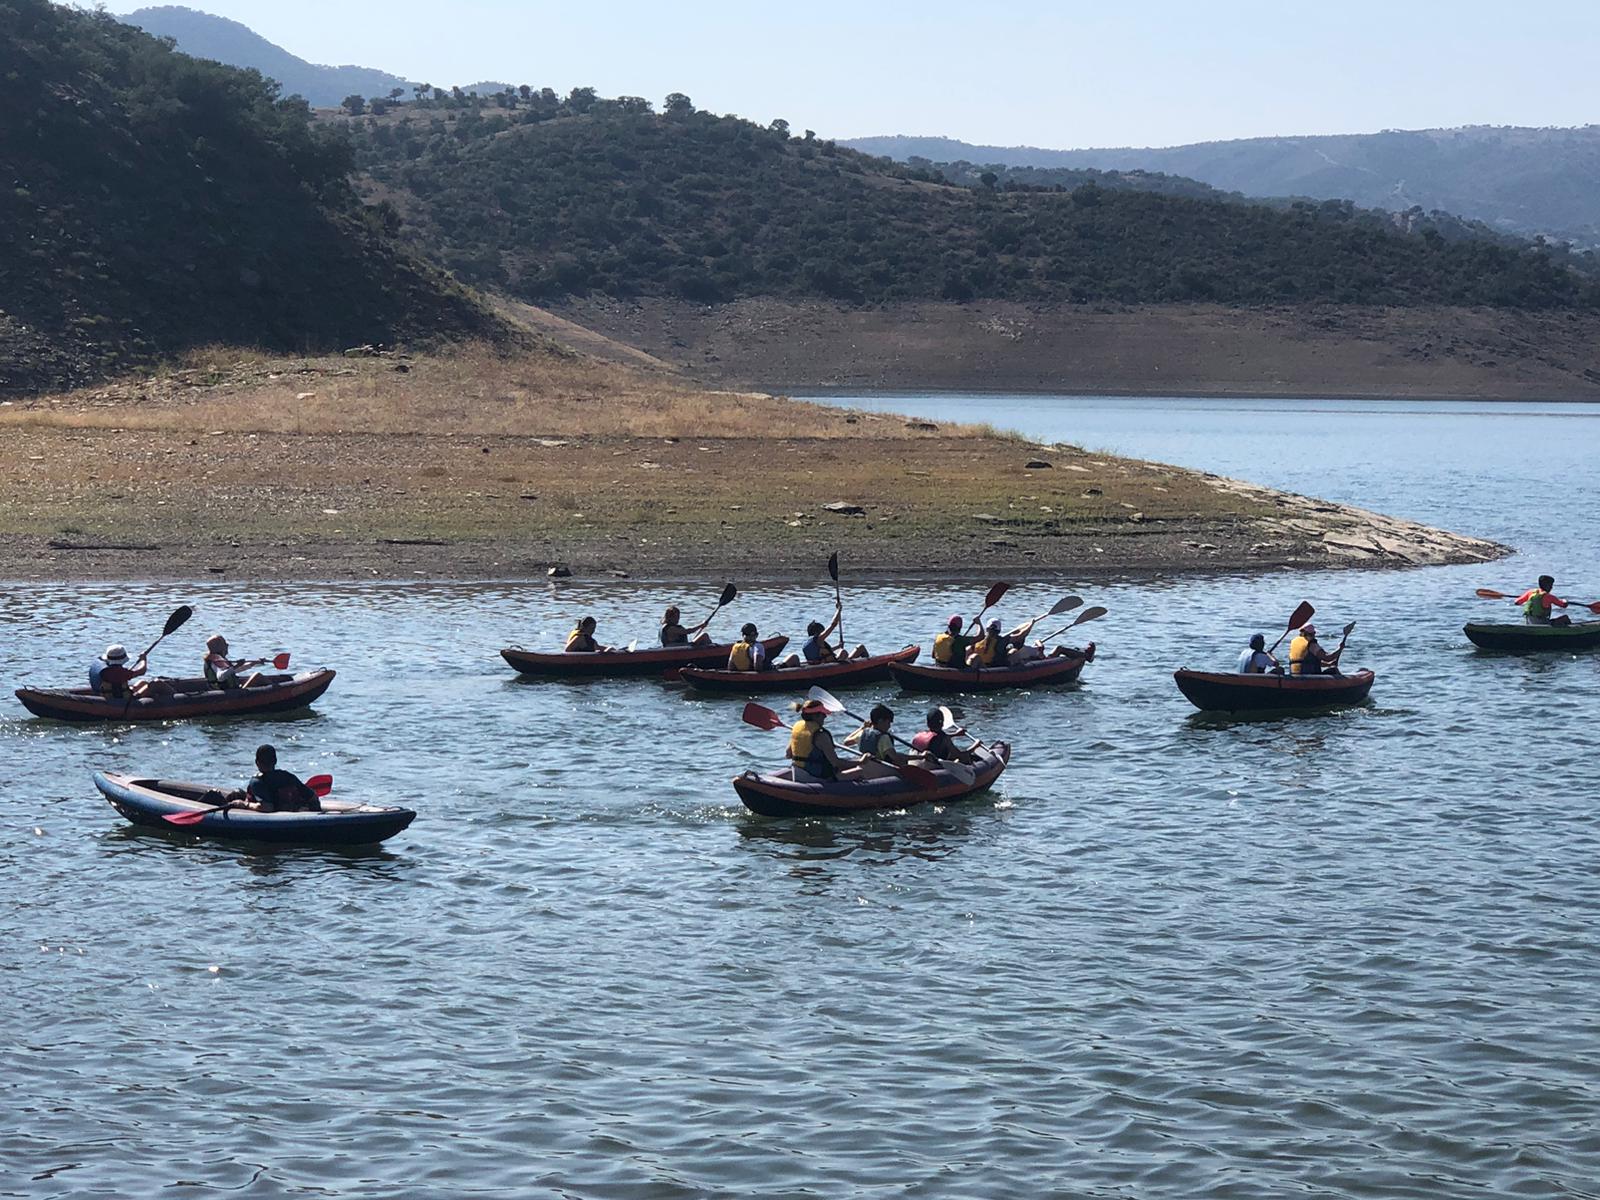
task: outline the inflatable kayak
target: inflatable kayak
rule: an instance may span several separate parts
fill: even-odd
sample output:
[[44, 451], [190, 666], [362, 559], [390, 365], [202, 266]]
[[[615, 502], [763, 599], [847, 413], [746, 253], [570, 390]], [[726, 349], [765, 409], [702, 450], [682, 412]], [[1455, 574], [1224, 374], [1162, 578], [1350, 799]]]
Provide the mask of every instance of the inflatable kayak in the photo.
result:
[[417, 815], [412, 809], [323, 799], [323, 812], [264, 813], [245, 809], [232, 809], [210, 814], [193, 825], [175, 826], [162, 819], [165, 815], [196, 811], [220, 804], [220, 790], [203, 784], [159, 780], [98, 772], [93, 779], [97, 788], [122, 816], [137, 825], [174, 832], [181, 830], [210, 836], [282, 844], [344, 846], [378, 843], [406, 829]]
[[1370, 669], [1339, 676], [1248, 675], [1232, 673], [1179, 670], [1173, 675], [1179, 691], [1202, 711], [1258, 711], [1319, 709], [1360, 703], [1368, 697], [1376, 677]]
[[889, 680], [891, 664], [912, 662], [920, 654], [920, 647], [913, 645], [894, 653], [840, 662], [770, 669], [759, 672], [738, 672], [725, 669], [684, 668], [679, 674], [682, 680], [699, 689], [752, 694], [782, 690], [801, 690], [817, 685], [853, 684]]
[[735, 790], [746, 807], [758, 815], [778, 817], [816, 816], [873, 811], [890, 811], [930, 802], [951, 802], [965, 799], [991, 787], [1007, 766], [1011, 747], [1003, 742], [978, 753], [972, 782], [965, 782], [943, 768], [933, 771], [939, 786], [920, 790], [898, 775], [861, 781], [796, 781], [791, 770], [765, 774], [747, 772], [733, 780]]
[[1043, 658], [1021, 664], [995, 668], [949, 667], [932, 664], [894, 663], [889, 668], [893, 679], [905, 689], [935, 692], [979, 692], [1074, 682], [1078, 679], [1085, 664], [1094, 658], [1094, 644], [1090, 643], [1086, 651], [1063, 656]]
[[87, 689], [17, 689], [15, 695], [29, 711], [40, 717], [82, 722], [160, 721], [205, 717], [254, 716], [286, 712], [309, 706], [326, 691], [337, 674], [331, 668], [288, 675], [266, 676], [262, 684], [247, 688], [217, 689], [202, 679], [179, 679], [158, 681], [172, 692], [131, 700], [106, 698]]
[[1484, 649], [1517, 653], [1547, 651], [1565, 651], [1600, 647], [1600, 621], [1576, 623], [1570, 626], [1555, 626], [1524, 624], [1497, 624], [1469, 623], [1464, 628], [1465, 634], [1474, 645]]
[[[630, 652], [623, 650], [588, 653], [540, 652], [513, 647], [500, 650], [501, 656], [521, 674], [571, 678], [586, 678], [656, 676], [669, 669], [691, 666], [724, 667], [732, 648], [732, 644], [714, 644], [705, 646], [654, 647]], [[761, 641], [769, 657], [777, 654], [787, 645], [788, 637], [778, 636]]]

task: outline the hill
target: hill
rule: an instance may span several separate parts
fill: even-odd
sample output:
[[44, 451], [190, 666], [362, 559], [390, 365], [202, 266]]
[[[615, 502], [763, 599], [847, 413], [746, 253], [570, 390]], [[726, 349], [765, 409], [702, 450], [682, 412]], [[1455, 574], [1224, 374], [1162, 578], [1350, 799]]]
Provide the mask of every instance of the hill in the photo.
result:
[[379, 211], [364, 206], [349, 184], [349, 147], [313, 126], [304, 103], [277, 100], [277, 87], [256, 74], [182, 56], [157, 39], [103, 15], [59, 7], [44, 0], [0, 0], [0, 78], [7, 79], [7, 116], [0, 124], [0, 154], [10, 186], [0, 191], [0, 391], [88, 380], [116, 364], [215, 342], [298, 349], [490, 330], [495, 321], [456, 285], [401, 249]]
[[636, 97], [604, 101], [585, 88], [564, 99], [530, 89], [477, 99], [435, 99], [375, 118], [328, 118], [350, 132], [373, 194], [395, 203], [415, 244], [468, 280], [535, 302], [581, 295], [672, 296], [699, 303], [755, 296], [828, 298], [857, 304], [929, 300], [1422, 304], [1547, 308], [1594, 307], [1598, 290], [1543, 249], [1409, 229], [1346, 203], [1301, 203], [1278, 209], [1224, 198], [1087, 184], [1070, 189], [954, 186], [936, 172], [899, 165], [788, 131], [693, 110], [686, 97], [673, 97], [664, 115]]
[[284, 95], [299, 95], [314, 107], [335, 107], [352, 94], [367, 97], [387, 97], [397, 88], [410, 96], [415, 86], [412, 82], [380, 70], [358, 66], [329, 66], [310, 63], [275, 45], [239, 22], [179, 6], [162, 6], [139, 9], [119, 19], [158, 37], [172, 38], [182, 53], [256, 71], [280, 84]]
[[843, 143], [864, 152], [904, 161], [914, 158], [1040, 168], [1085, 168], [1177, 174], [1254, 197], [1341, 198], [1362, 206], [1399, 211], [1415, 207], [1452, 212], [1527, 237], [1542, 235], [1588, 248], [1600, 246], [1600, 125], [1577, 128], [1473, 127], [1310, 137], [1278, 137], [1209, 142], [1166, 148], [1110, 148], [1069, 150], [971, 145], [951, 139], [899, 136], [862, 138]]

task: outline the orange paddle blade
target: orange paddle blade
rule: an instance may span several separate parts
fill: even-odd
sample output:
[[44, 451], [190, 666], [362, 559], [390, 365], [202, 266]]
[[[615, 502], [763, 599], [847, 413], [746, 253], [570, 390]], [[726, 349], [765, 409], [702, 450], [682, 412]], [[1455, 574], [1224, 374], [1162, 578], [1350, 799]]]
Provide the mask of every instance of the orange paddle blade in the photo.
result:
[[787, 724], [779, 714], [772, 710], [751, 702], [746, 705], [742, 714], [742, 720], [746, 723], [763, 730], [775, 730], [787, 728]]

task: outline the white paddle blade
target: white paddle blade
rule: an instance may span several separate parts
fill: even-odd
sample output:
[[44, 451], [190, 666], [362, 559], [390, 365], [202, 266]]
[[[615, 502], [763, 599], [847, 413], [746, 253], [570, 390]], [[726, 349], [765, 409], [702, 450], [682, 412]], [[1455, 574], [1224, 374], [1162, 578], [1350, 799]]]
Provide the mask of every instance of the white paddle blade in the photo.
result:
[[830, 713], [839, 713], [845, 711], [842, 703], [830, 693], [820, 687], [814, 686], [807, 693], [807, 699], [821, 702]]

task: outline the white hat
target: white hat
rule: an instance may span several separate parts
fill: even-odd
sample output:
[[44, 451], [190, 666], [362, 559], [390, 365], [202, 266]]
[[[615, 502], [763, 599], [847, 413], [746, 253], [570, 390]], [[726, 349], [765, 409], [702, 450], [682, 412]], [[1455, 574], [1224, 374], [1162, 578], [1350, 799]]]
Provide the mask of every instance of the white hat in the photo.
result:
[[111, 644], [100, 658], [108, 664], [119, 664], [125, 662], [129, 656], [125, 647], [119, 644]]

